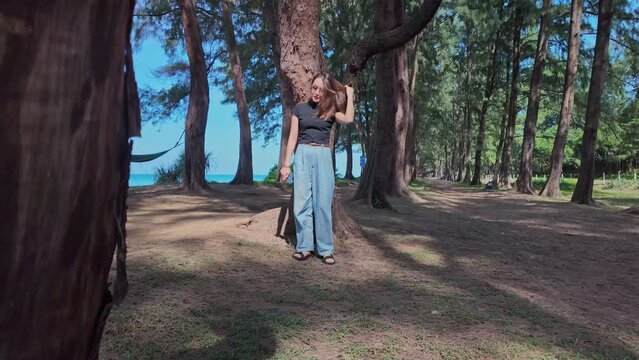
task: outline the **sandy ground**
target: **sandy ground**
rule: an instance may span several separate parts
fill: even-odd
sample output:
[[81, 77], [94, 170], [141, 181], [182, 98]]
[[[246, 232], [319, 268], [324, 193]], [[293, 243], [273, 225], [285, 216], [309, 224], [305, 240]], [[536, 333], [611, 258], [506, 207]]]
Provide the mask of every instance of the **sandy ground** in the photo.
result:
[[[275, 235], [279, 207], [286, 204], [289, 194], [287, 187], [214, 185], [207, 196], [186, 195], [174, 187], [133, 188], [130, 193], [128, 228], [130, 293], [122, 306], [113, 310], [103, 342], [102, 359], [313, 358], [405, 358], [409, 359], [544, 358], [639, 359], [639, 217], [626, 213], [505, 192], [486, 192], [463, 188], [447, 182], [429, 179], [424, 189], [415, 189], [416, 196], [392, 200], [397, 211], [375, 210], [344, 200], [348, 212], [363, 226], [367, 238], [343, 240], [336, 245], [337, 266], [325, 266], [316, 258], [300, 263], [291, 259], [292, 248]], [[348, 199], [354, 190], [354, 185], [337, 189], [341, 198]]]

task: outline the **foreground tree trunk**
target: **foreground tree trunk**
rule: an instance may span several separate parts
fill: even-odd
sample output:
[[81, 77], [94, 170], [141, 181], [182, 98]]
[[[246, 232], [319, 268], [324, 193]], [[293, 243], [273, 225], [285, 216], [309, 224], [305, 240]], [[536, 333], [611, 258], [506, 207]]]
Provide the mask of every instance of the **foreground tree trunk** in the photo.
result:
[[234, 27], [232, 17], [232, 3], [228, 0], [223, 0], [221, 4], [223, 16], [223, 26], [229, 53], [229, 64], [231, 68], [235, 93], [235, 97], [240, 127], [240, 144], [238, 166], [234, 179], [229, 184], [238, 184], [253, 185], [252, 150], [252, 145], [251, 126], [249, 118], [248, 107], [245, 95], [243, 73], [234, 31]]
[[206, 160], [205, 151], [205, 135], [209, 103], [208, 75], [204, 57], [200, 27], [196, 15], [194, 0], [177, 0], [180, 8], [185, 40], [186, 50], [189, 58], [190, 76], [190, 91], [185, 133], [185, 167], [183, 185], [189, 191], [200, 192], [208, 189], [205, 177]]
[[586, 204], [594, 204], [592, 194], [595, 175], [595, 154], [597, 139], [597, 133], [599, 125], [601, 113], [601, 100], [605, 83], [606, 67], [608, 59], [608, 48], [610, 37], [612, 18], [612, 0], [600, 0], [595, 50], [592, 72], [588, 96], [588, 100], [581, 154], [580, 170], [576, 187], [571, 198], [571, 202]]
[[580, 45], [580, 31], [583, 8], [583, 0], [572, 0], [571, 11], [571, 23], [569, 37], [568, 52], [564, 83], [564, 90], [559, 122], [556, 135], [553, 146], [551, 158], [550, 173], [541, 195], [552, 197], [560, 196], [560, 184], [563, 167], [564, 150], [567, 140], [575, 94], [575, 83], [577, 71]]
[[[292, 0], [279, 2], [278, 14], [279, 22], [278, 40], [280, 52], [280, 72], [282, 76], [281, 86], [284, 84], [288, 93], [292, 95], [293, 102], [287, 113], [291, 113], [293, 104], [307, 100], [309, 96], [312, 77], [321, 71], [321, 58], [322, 54], [318, 36], [319, 28], [319, 1]], [[333, 198], [333, 231], [336, 239], [343, 239], [348, 237], [361, 235], [361, 228], [344, 211], [341, 204]], [[295, 233], [294, 222], [292, 216], [289, 216], [284, 232], [285, 236], [292, 237]], [[335, 141], [336, 124], [331, 133], [331, 151], [334, 147]], [[291, 215], [292, 198], [287, 212]], [[286, 145], [284, 140], [284, 151]]]
[[531, 77], [530, 89], [526, 116], [524, 128], [524, 134], [519, 176], [517, 182], [517, 191], [526, 194], [537, 194], [532, 182], [533, 174], [533, 161], [537, 121], [543, 74], [548, 48], [548, 28], [550, 24], [550, 12], [551, 0], [543, 0], [542, 10], [538, 38], [536, 55]]
[[512, 152], [514, 144], [514, 133], [516, 124], [517, 112], [517, 101], [519, 86], [520, 66], [521, 44], [521, 30], [523, 22], [523, 17], [522, 4], [515, 2], [515, 15], [513, 31], [513, 53], [512, 74], [510, 96], [508, 116], [508, 122], [505, 131], [504, 144], [501, 156], [499, 178], [497, 186], [501, 189], [510, 189], [510, 174], [512, 162]]
[[[375, 68], [377, 88], [378, 114], [375, 133], [375, 150], [356, 193], [355, 198], [379, 208], [391, 207], [385, 196], [401, 196], [407, 193], [407, 186], [404, 177], [406, 133], [407, 128], [406, 117], [408, 89], [408, 73], [406, 67], [406, 49], [404, 45], [399, 48], [380, 54], [377, 59]], [[389, 31], [401, 25], [404, 18], [404, 0], [377, 0], [375, 23], [375, 31], [381, 33]]]
[[128, 79], [125, 86], [125, 57], [134, 1], [81, 2], [66, 0], [35, 0], [0, 5], [0, 23], [7, 26], [0, 26], [0, 80], [0, 167], [3, 171], [0, 186], [0, 236], [2, 243], [0, 256], [0, 359], [97, 359], [102, 332], [112, 305], [108, 279], [116, 243], [124, 240], [123, 225], [126, 218], [125, 209], [130, 151], [127, 141], [131, 110], [125, 106], [136, 104], [126, 97], [134, 81]]

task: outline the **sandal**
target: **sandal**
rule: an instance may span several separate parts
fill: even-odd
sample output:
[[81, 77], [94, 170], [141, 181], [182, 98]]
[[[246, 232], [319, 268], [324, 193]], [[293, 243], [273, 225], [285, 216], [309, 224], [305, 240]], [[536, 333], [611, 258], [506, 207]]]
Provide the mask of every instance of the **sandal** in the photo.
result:
[[333, 255], [331, 254], [329, 255], [327, 255], [322, 258], [322, 262], [327, 265], [334, 265], [335, 263], [335, 259]]
[[312, 256], [312, 252], [307, 252], [309, 253], [304, 254], [304, 252], [295, 252], [292, 256], [295, 260], [299, 261], [303, 261], [308, 259]]

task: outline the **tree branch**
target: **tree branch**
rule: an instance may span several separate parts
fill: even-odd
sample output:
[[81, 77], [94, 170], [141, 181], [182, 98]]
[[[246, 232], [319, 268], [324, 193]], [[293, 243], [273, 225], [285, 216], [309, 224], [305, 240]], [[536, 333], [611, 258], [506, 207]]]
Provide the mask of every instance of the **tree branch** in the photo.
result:
[[421, 32], [434, 16], [441, 4], [443, 0], [424, 0], [417, 12], [406, 22], [402, 25], [392, 30], [382, 33], [378, 33], [356, 44], [352, 52], [348, 65], [348, 71], [353, 80], [363, 69], [368, 59], [373, 55], [387, 51], [403, 45]]
[[210, 71], [215, 62], [217, 61], [219, 57], [225, 53], [226, 53], [226, 49], [224, 48], [223, 48], [213, 55], [213, 56], [207, 67], [207, 73], [210, 73]]
[[169, 14], [175, 12], [177, 12], [181, 9], [177, 8], [173, 8], [162, 12], [152, 13], [134, 13], [133, 16], [138, 17], [162, 17]]
[[212, 19], [212, 20], [221, 21], [221, 16], [215, 12], [204, 8], [199, 6], [196, 6], [197, 11], [206, 16]]

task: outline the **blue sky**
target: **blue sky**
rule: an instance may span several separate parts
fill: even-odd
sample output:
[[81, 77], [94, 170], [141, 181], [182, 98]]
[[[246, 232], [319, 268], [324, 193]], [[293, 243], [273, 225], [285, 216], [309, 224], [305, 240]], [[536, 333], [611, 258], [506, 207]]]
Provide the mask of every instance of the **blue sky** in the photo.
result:
[[[223, 97], [218, 88], [210, 87], [210, 102], [205, 140], [206, 152], [212, 152], [216, 161], [209, 173], [214, 174], [235, 174], [239, 153], [239, 124], [235, 113], [236, 109], [235, 104], [223, 105], [221, 103]], [[139, 87], [167, 88], [171, 85], [165, 79], [155, 77], [153, 71], [167, 63], [168, 59], [157, 39], [149, 38], [134, 52], [134, 64], [137, 82]], [[176, 121], [171, 120], [155, 125], [142, 121], [142, 138], [133, 138], [133, 154], [144, 154], [158, 152], [172, 147], [178, 139], [184, 128], [184, 118]], [[254, 174], [259, 175], [267, 174], [269, 169], [277, 163], [279, 151], [279, 139], [268, 144], [264, 144], [259, 140], [253, 140], [253, 164]], [[145, 163], [131, 163], [131, 174], [153, 174], [156, 167], [171, 165], [184, 147], [180, 146], [156, 160]], [[344, 174], [346, 159], [346, 153], [338, 153], [336, 158], [338, 174]], [[354, 176], [359, 176], [361, 170], [359, 166], [359, 149], [355, 147], [353, 170]]]

